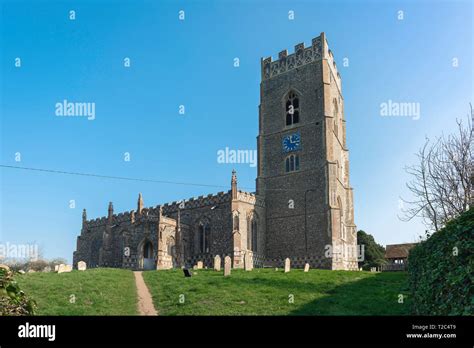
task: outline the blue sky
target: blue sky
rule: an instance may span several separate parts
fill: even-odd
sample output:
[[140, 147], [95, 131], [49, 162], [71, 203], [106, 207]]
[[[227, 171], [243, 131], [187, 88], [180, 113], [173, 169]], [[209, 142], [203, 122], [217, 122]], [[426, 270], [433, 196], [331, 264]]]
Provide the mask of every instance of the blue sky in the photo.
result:
[[[108, 202], [113, 200], [115, 212], [135, 209], [138, 192], [143, 192], [145, 206], [226, 190], [234, 167], [238, 173], [239, 186], [254, 189], [256, 169], [246, 164], [217, 164], [217, 151], [221, 149], [255, 149], [258, 126], [260, 59], [287, 49], [291, 53], [299, 42], [311, 43], [311, 39], [325, 31], [342, 77], [351, 165], [351, 183], [354, 188], [356, 225], [384, 244], [414, 241], [425, 230], [419, 221], [402, 222], [397, 218], [399, 196], [409, 197], [405, 188], [407, 177], [402, 167], [415, 161], [414, 154], [423, 143], [425, 136], [433, 137], [455, 129], [455, 118], [466, 117], [469, 103], [473, 101], [473, 7], [470, 1], [68, 1], [0, 1], [0, 90], [1, 164], [128, 177], [209, 184], [223, 187], [200, 187], [82, 177], [1, 168], [0, 243], [38, 243], [46, 258], [63, 257], [71, 261], [76, 238], [80, 231], [82, 208], [87, 208], [89, 219], [106, 215]], [[55, 104], [64, 100], [96, 103], [96, 119], [55, 117]], [[380, 116], [380, 104], [389, 100], [420, 103], [420, 119]], [[124, 57], [131, 58], [131, 68], [123, 67]], [[76, 20], [69, 20], [69, 10], [76, 11]], [[179, 10], [185, 10], [185, 21], [179, 21]], [[185, 115], [179, 115], [179, 105], [185, 105]], [[294, 20], [287, 19], [290, 9], [296, 14]], [[233, 66], [235, 56], [241, 61], [238, 69]], [[124, 161], [124, 152], [130, 152], [131, 161]], [[14, 67], [17, 56], [21, 59], [21, 68]], [[15, 162], [16, 152], [21, 152], [21, 162]], [[349, 67], [343, 67], [343, 58], [349, 58]], [[70, 200], [75, 200], [76, 209], [69, 208]], [[453, 68], [454, 57], [460, 63]], [[396, 18], [402, 10], [403, 20]]]

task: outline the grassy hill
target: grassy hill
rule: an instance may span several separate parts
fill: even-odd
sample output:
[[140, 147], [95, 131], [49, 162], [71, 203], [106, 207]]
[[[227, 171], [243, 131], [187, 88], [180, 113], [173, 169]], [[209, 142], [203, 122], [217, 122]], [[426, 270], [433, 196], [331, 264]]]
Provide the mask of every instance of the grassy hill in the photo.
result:
[[38, 303], [38, 315], [137, 315], [137, 298], [134, 277], [132, 272], [128, 270], [112, 269], [92, 269], [84, 272], [76, 271], [69, 273], [31, 273], [16, 276], [15, 279], [19, 284], [22, 290]]
[[[143, 272], [145, 281], [153, 297], [155, 307], [161, 315], [409, 315], [409, 298], [405, 297], [403, 303], [398, 302], [400, 294], [407, 295], [406, 282], [407, 273], [382, 273], [312, 270], [305, 274], [302, 270], [294, 270], [285, 274], [283, 270], [267, 269], [255, 269], [251, 272], [233, 269], [230, 277], [223, 277], [223, 273], [212, 270], [196, 270], [193, 277], [185, 279], [181, 270]], [[180, 303], [183, 299], [184, 294], [184, 303]]]
[[[233, 269], [231, 277], [223, 277], [223, 273], [210, 270], [196, 270], [192, 278], [184, 278], [182, 270], [152, 271], [143, 272], [144, 279], [153, 297], [154, 304], [160, 315], [408, 315], [410, 306], [409, 298], [405, 298], [403, 303], [398, 302], [400, 294], [407, 294], [406, 285], [406, 273], [381, 273], [314, 270], [305, 273], [301, 270], [293, 270], [289, 273], [272, 269], [255, 269], [251, 272]], [[137, 296], [133, 273], [128, 270], [98, 268], [88, 270], [84, 272], [74, 271], [70, 273], [35, 273], [15, 276], [22, 289], [38, 303], [38, 315], [137, 315]]]

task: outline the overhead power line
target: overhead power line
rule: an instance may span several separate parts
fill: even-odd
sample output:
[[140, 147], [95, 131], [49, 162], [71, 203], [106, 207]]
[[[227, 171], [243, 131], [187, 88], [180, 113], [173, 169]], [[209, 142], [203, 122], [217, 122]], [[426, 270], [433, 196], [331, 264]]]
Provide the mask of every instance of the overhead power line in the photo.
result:
[[129, 181], [146, 182], [164, 184], [169, 184], [191, 186], [209, 187], [218, 188], [229, 188], [230, 185], [216, 185], [197, 183], [185, 182], [181, 182], [166, 180], [162, 180], [148, 179], [127, 177], [119, 176], [105, 175], [90, 173], [72, 172], [68, 171], [56, 170], [40, 168], [35, 168], [18, 166], [6, 165], [0, 165], [1, 168], [14, 169], [33, 171], [39, 172], [59, 174], [74, 175], [78, 176], [93, 177], [107, 179], [124, 180]]
[[[145, 179], [141, 178], [137, 178], [118, 176], [89, 173], [74, 172], [68, 171], [48, 169], [17, 166], [0, 164], [0, 168], [14, 169], [39, 172], [55, 174], [75, 175], [76, 176], [93, 177], [105, 179], [123, 180], [128, 181], [145, 182], [163, 184], [181, 185], [186, 186], [207, 187], [223, 189], [229, 189], [230, 185], [217, 185], [198, 183], [186, 182], [182, 182], [167, 180]], [[267, 189], [264, 191], [277, 191], [300, 192], [304, 192], [308, 190], [294, 188], [278, 188], [274, 189]], [[254, 188], [244, 187], [238, 187], [241, 189], [247, 190], [253, 192]]]

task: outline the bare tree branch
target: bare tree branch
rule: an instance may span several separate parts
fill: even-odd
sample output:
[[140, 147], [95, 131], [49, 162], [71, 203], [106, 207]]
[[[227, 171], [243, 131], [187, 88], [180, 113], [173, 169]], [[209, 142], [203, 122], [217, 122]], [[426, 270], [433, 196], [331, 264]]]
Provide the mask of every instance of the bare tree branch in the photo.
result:
[[416, 217], [421, 217], [425, 225], [431, 230], [437, 231], [446, 225], [448, 221], [468, 210], [473, 198], [473, 181], [473, 133], [472, 122], [474, 115], [472, 106], [470, 103], [470, 114], [465, 125], [461, 120], [456, 120], [457, 126], [456, 132], [447, 136], [442, 135], [432, 142], [428, 139], [416, 155], [419, 163], [405, 168], [411, 179], [406, 185], [414, 198], [412, 201], [401, 199], [409, 207], [402, 210], [403, 216], [399, 218], [404, 221], [409, 221]]

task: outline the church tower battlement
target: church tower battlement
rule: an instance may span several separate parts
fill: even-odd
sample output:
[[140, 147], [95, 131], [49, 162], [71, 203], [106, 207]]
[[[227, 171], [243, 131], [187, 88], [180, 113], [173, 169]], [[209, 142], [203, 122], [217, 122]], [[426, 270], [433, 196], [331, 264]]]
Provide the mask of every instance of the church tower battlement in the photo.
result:
[[337, 68], [333, 54], [329, 48], [325, 33], [321, 33], [318, 37], [312, 39], [312, 45], [306, 48], [304, 43], [297, 44], [294, 48], [294, 53], [288, 55], [288, 50], [279, 51], [278, 59], [274, 61], [272, 57], [261, 58], [261, 77], [262, 81], [276, 76], [292, 70], [301, 66], [320, 60], [326, 60], [333, 76], [340, 90], [341, 88], [341, 78]]

